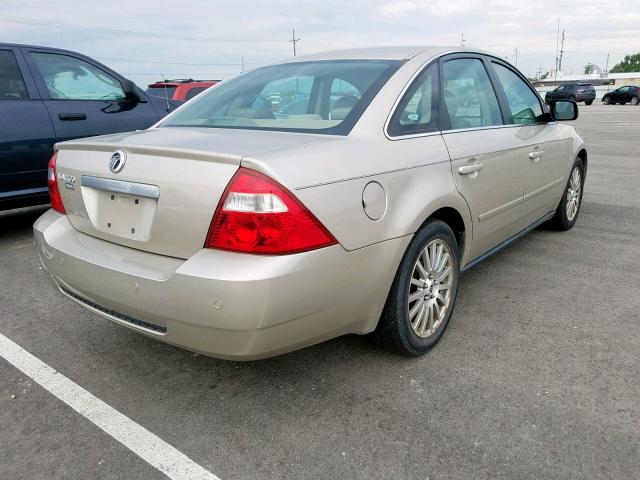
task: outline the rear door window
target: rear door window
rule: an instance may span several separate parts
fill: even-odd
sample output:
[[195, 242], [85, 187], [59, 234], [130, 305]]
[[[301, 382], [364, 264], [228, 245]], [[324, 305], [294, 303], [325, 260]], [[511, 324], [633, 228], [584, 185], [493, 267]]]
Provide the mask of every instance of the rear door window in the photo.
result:
[[490, 80], [482, 60], [475, 58], [462, 58], [445, 61], [443, 65], [443, 96], [452, 129], [458, 129], [473, 128], [502, 125], [503, 121], [498, 101]]
[[8, 50], [0, 50], [0, 100], [7, 100], [24, 99], [28, 98], [27, 89], [16, 59], [14, 53]]
[[513, 123], [518, 124], [531, 124], [541, 120], [543, 115], [543, 109], [537, 96], [521, 78], [514, 72], [508, 68], [498, 63], [493, 62], [492, 64], [502, 87], [513, 118]]

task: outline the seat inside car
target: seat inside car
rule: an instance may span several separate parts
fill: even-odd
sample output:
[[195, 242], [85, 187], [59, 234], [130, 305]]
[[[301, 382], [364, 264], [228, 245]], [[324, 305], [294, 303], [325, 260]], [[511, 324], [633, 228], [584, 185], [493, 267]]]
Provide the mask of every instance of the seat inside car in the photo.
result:
[[329, 119], [334, 120], [344, 120], [358, 102], [358, 98], [350, 95], [345, 95], [335, 101], [333, 108], [329, 114]]

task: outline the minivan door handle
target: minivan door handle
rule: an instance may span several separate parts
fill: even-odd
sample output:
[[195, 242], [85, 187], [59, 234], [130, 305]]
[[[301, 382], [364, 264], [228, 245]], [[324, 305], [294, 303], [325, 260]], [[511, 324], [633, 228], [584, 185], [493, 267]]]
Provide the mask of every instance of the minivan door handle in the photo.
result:
[[87, 118], [86, 114], [84, 113], [60, 113], [58, 116], [59, 120], [64, 121], [71, 121], [86, 120]]
[[473, 174], [482, 170], [483, 166], [482, 164], [478, 163], [473, 163], [475, 164], [466, 165], [459, 167], [458, 170], [459, 175], [468, 175]]

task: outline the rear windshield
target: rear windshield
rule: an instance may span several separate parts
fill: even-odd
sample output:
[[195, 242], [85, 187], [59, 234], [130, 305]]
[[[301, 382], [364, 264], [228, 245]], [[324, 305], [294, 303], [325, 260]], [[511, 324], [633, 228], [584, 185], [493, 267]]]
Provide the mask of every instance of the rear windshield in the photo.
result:
[[206, 90], [209, 87], [194, 87], [190, 89], [189, 90], [186, 95], [186, 100], [189, 100], [193, 98]]
[[159, 127], [202, 127], [293, 131], [347, 135], [377, 92], [402, 63], [398, 61], [372, 60], [345, 60], [341, 61], [321, 61], [284, 64], [265, 67], [239, 76], [208, 90], [164, 121]]
[[164, 98], [172, 98], [176, 88], [175, 86], [159, 86], [155, 87], [149, 87], [146, 91], [147, 94]]

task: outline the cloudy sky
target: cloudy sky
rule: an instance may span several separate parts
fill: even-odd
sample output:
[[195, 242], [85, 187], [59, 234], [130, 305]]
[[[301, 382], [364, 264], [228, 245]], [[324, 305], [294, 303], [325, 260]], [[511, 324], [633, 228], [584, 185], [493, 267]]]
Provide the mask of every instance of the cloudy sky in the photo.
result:
[[533, 76], [540, 69], [547, 71], [554, 66], [558, 17], [566, 33], [563, 67], [566, 74], [581, 73], [585, 64], [591, 62], [604, 68], [610, 53], [610, 68], [626, 54], [640, 51], [640, 0], [464, 0], [299, 0], [295, 1], [273, 0], [232, 1], [202, 0], [155, 1], [139, 0], [100, 2], [93, 0], [0, 0], [0, 42], [26, 43], [72, 49], [94, 57], [142, 85], [166, 77], [225, 78], [240, 72], [243, 56], [246, 69], [292, 56], [291, 29], [295, 28], [300, 41], [297, 45], [299, 55], [326, 50], [374, 45], [460, 45], [462, 33], [467, 45], [489, 50], [515, 63], [515, 50], [518, 49], [518, 66], [526, 75]]

